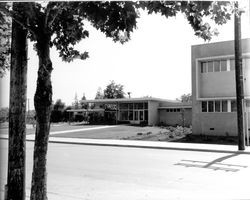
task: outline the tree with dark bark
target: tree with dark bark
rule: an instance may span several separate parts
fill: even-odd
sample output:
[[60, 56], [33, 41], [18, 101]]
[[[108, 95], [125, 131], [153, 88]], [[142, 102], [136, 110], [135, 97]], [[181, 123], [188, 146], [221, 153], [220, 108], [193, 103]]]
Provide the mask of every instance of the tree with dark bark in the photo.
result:
[[[6, 189], [7, 195], [7, 200], [12, 200], [16, 199], [25, 200], [25, 163], [26, 121], [26, 105], [27, 83], [27, 47], [28, 49], [27, 40], [27, 30], [22, 28], [14, 19], [12, 23], [11, 50], [10, 80], [10, 92], [9, 115], [9, 137], [8, 164], [8, 172]], [[21, 3], [13, 3], [13, 12], [21, 13], [23, 8]], [[17, 20], [25, 22], [27, 17], [21, 16]]]
[[[52, 100], [52, 95], [51, 74], [53, 69], [50, 57], [50, 48], [54, 45], [59, 52], [59, 56], [65, 61], [70, 62], [76, 58], [85, 59], [89, 56], [87, 52], [81, 53], [74, 49], [74, 45], [82, 39], [88, 37], [89, 33], [85, 28], [84, 23], [85, 20], [89, 21], [96, 28], [115, 41], [123, 43], [129, 40], [131, 32], [136, 28], [136, 19], [139, 17], [138, 8], [147, 9], [149, 14], [154, 12], [159, 13], [167, 17], [175, 16], [179, 12], [184, 13], [194, 30], [196, 35], [208, 40], [215, 34], [208, 23], [204, 23], [203, 18], [209, 16], [218, 24], [224, 24], [230, 17], [230, 12], [227, 8], [225, 2], [188, 2], [178, 1], [180, 2], [170, 1], [156, 2], [151, 2], [50, 2], [43, 5], [33, 2], [25, 3], [21, 14], [14, 11], [5, 6], [0, 6], [0, 12], [4, 13], [10, 16], [20, 25], [27, 30], [30, 40], [35, 42], [35, 46], [39, 59], [39, 67], [38, 72], [37, 87], [34, 99], [37, 123], [36, 128], [34, 152], [34, 160], [31, 191], [31, 199], [42, 200], [47, 199], [46, 176], [46, 159], [50, 126], [50, 119]], [[19, 20], [20, 15], [26, 17], [27, 21], [23, 22]]]

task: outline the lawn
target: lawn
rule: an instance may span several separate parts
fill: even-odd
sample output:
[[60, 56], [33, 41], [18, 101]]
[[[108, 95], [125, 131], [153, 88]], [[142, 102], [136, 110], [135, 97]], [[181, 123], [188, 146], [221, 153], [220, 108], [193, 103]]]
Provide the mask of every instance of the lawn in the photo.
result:
[[[156, 141], [169, 142], [197, 143], [216, 144], [220, 144], [237, 145], [237, 137], [223, 136], [212, 136], [196, 135], [192, 135], [192, 128], [172, 127], [147, 126], [141, 127], [142, 126], [120, 125], [109, 126], [99, 125], [90, 125], [75, 123], [71, 124], [65, 123], [60, 123], [56, 124], [51, 124], [51, 132], [50, 137], [61, 137], [74, 138], [97, 139], [108, 139], [131, 140]], [[0, 130], [1, 134], [8, 134], [8, 124], [0, 124]], [[27, 135], [35, 133], [35, 128], [31, 125], [27, 125], [26, 133]]]

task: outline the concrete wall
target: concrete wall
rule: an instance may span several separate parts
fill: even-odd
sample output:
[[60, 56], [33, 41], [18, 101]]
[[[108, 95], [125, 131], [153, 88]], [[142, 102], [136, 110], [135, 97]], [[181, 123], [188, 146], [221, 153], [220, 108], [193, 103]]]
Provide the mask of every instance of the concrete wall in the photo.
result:
[[158, 112], [159, 102], [153, 101], [149, 101], [148, 104], [148, 125], [158, 125], [159, 121], [159, 117]]
[[200, 93], [199, 97], [201, 98], [214, 97], [232, 97], [236, 95], [235, 78], [235, 72], [233, 71], [227, 71], [223, 72], [202, 73], [200, 75], [200, 81], [199, 85], [200, 85], [199, 89]]
[[[200, 67], [195, 65], [199, 64], [198, 60], [205, 60], [210, 58], [212, 61], [214, 58], [221, 59], [227, 58], [225, 59], [233, 58], [234, 52], [234, 41], [225, 41], [227, 42], [222, 42], [199, 45], [192, 46], [192, 70], [192, 130], [193, 134], [220, 135], [237, 135], [237, 125], [236, 114], [235, 112], [219, 113], [211, 113], [201, 112], [201, 99], [198, 98], [220, 98], [235, 97], [235, 71], [216, 72], [206, 73], [200, 73]], [[250, 95], [250, 65], [245, 68], [245, 95], [248, 96]], [[242, 39], [242, 50], [243, 56], [250, 53], [250, 39]], [[248, 124], [250, 124], [250, 120], [248, 120]], [[197, 91], [199, 92], [197, 95]]]
[[[181, 112], [166, 112], [166, 110], [165, 109], [161, 109], [160, 111], [159, 109], [159, 118], [160, 116], [159, 122], [166, 125], [174, 126], [178, 125], [183, 126], [183, 118], [181, 114]], [[184, 112], [184, 126], [189, 127], [191, 124], [192, 126], [192, 109], [190, 108], [186, 108]]]

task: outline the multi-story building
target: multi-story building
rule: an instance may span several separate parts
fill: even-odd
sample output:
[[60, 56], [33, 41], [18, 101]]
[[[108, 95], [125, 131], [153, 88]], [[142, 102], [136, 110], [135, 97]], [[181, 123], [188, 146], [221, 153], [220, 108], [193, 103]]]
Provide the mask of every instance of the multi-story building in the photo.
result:
[[[212, 43], [192, 46], [192, 122], [193, 134], [220, 135], [237, 135], [236, 91], [235, 74], [234, 45], [234, 41], [226, 41], [224, 42]], [[250, 126], [250, 50], [250, 39], [242, 39], [242, 53], [243, 57], [242, 62], [244, 89], [244, 100], [243, 104], [244, 116], [244, 128], [246, 132]]]

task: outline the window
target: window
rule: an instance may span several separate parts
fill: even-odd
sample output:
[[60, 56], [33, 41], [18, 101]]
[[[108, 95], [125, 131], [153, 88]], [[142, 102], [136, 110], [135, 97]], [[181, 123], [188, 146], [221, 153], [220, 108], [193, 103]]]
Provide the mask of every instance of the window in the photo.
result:
[[213, 72], [213, 61], [209, 61], [208, 64], [208, 72]]
[[215, 112], [221, 112], [220, 105], [221, 105], [220, 102], [222, 101], [215, 101]]
[[[201, 73], [214, 72], [218, 72], [227, 71], [227, 60], [217, 60], [213, 61], [201, 62]], [[231, 64], [232, 66], [233, 68], [233, 64]]]
[[227, 71], [227, 61], [225, 60], [221, 60], [221, 71]]
[[234, 59], [230, 59], [230, 71], [236, 70], [235, 69], [235, 60]]
[[133, 120], [133, 111], [129, 111], [129, 120]]
[[214, 61], [214, 72], [220, 72], [220, 61]]
[[180, 112], [180, 108], [169, 108], [165, 110], [167, 111], [165, 112]]
[[139, 119], [142, 120], [143, 120], [143, 111], [139, 111]]
[[121, 111], [121, 120], [125, 121], [128, 120], [128, 111]]
[[207, 64], [206, 62], [202, 62], [201, 65], [201, 73], [206, 73], [207, 71], [207, 66], [206, 68]]
[[227, 105], [227, 101], [226, 100], [222, 100], [222, 112], [228, 112]]
[[214, 102], [212, 101], [208, 101], [208, 112], [214, 112]]
[[133, 103], [129, 103], [128, 105], [130, 110], [133, 110]]
[[227, 105], [227, 100], [217, 100], [213, 101], [202, 101], [201, 104], [202, 108], [202, 112], [228, 112]]
[[135, 103], [134, 105], [134, 109], [143, 109], [143, 103]]
[[237, 107], [236, 100], [232, 100], [231, 103], [231, 112], [236, 112], [237, 111]]
[[145, 110], [144, 113], [144, 120], [147, 121], [148, 121], [148, 110]]
[[207, 101], [202, 101], [202, 112], [207, 112]]
[[128, 104], [126, 103], [121, 103], [120, 105], [120, 109], [128, 109]]

